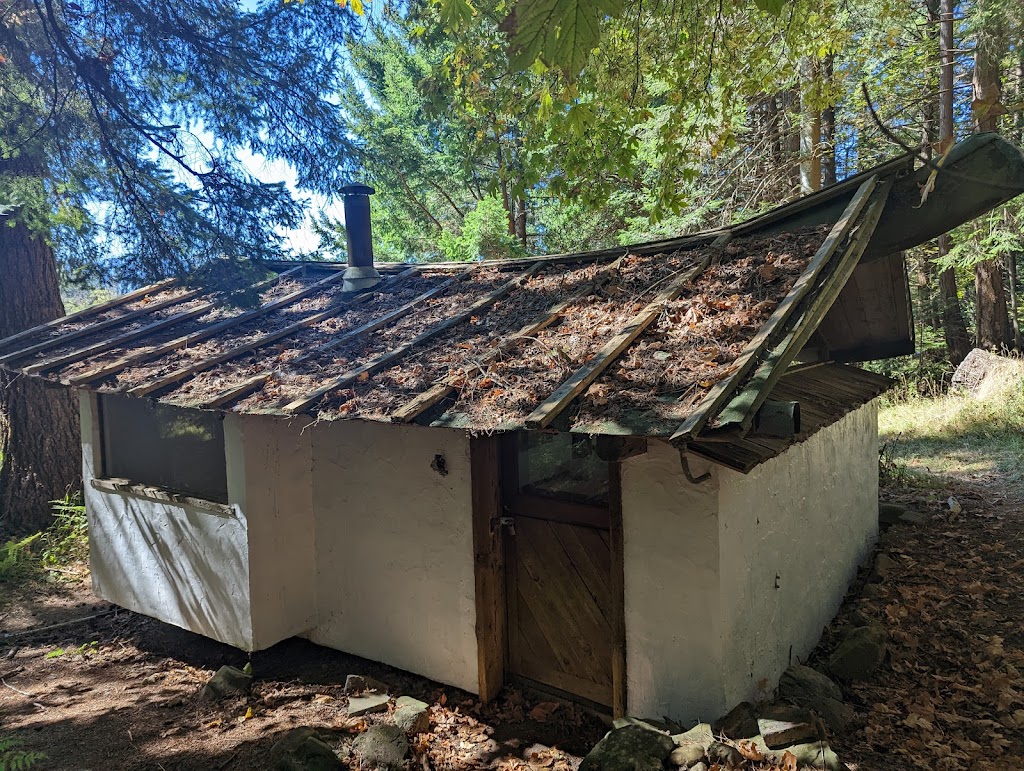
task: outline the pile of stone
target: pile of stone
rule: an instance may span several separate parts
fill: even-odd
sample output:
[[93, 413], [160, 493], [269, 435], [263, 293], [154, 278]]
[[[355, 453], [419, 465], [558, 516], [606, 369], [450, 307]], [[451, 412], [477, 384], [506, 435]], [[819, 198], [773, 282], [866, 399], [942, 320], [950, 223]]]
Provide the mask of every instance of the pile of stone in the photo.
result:
[[[776, 702], [757, 706], [744, 702], [713, 723], [702, 723], [684, 732], [673, 733], [670, 727], [657, 721], [622, 718], [615, 721], [613, 728], [583, 760], [579, 771], [662, 771], [669, 769], [705, 771], [714, 766], [725, 769], [762, 768], [774, 763], [777, 767], [842, 771], [845, 767], [829, 745], [827, 736], [845, 732], [854, 716], [853, 710], [843, 702], [841, 688], [829, 677], [807, 666], [793, 665], [781, 677]], [[840, 679], [858, 679], [878, 666], [885, 654], [884, 643], [873, 630], [863, 627], [851, 631], [837, 648], [827, 666]]]
[[[380, 715], [380, 721], [369, 725], [352, 743], [350, 753], [356, 767], [385, 771], [405, 768], [409, 750], [409, 737], [429, 730], [429, 707], [426, 703], [408, 696], [391, 697], [386, 685], [374, 679], [357, 675], [349, 675], [346, 681], [345, 691], [348, 696], [347, 716], [351, 718]], [[333, 732], [303, 726], [290, 731], [272, 747], [271, 754], [274, 771], [330, 771], [351, 767], [344, 762], [328, 743], [338, 738]]]

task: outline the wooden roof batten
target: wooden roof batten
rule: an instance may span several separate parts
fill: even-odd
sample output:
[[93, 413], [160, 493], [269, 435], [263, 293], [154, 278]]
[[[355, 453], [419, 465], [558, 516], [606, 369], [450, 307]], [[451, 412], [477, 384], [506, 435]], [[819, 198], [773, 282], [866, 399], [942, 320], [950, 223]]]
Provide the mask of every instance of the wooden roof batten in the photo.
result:
[[885, 180], [876, 189], [866, 211], [852, 232], [846, 245], [834, 259], [834, 268], [828, 272], [817, 291], [805, 298], [795, 324], [757, 368], [746, 386], [735, 395], [715, 419], [714, 434], [735, 429], [743, 437], [750, 432], [757, 412], [767, 399], [770, 392], [786, 372], [790, 364], [807, 342], [851, 276], [887, 203], [891, 183]]
[[484, 371], [491, 362], [557, 321], [569, 307], [597, 291], [611, 280], [624, 259], [624, 255], [612, 263], [602, 268], [592, 281], [568, 297], [554, 304], [510, 336], [497, 341], [467, 368], [451, 373], [394, 411], [389, 418], [394, 422], [404, 423], [412, 421], [459, 389], [459, 383]]
[[20, 340], [54, 329], [64, 324], [77, 322], [129, 303], [150, 294], [171, 288], [178, 282], [178, 278], [170, 278], [141, 288], [101, 303], [27, 329], [10, 336], [0, 341], [5, 347]]
[[[22, 368], [22, 372], [31, 375], [37, 374], [76, 362], [121, 346], [133, 341], [216, 310], [220, 306], [218, 302], [211, 301], [202, 303], [194, 308], [139, 328], [53, 358], [32, 364]], [[241, 291], [260, 291], [279, 282], [284, 278], [301, 271], [301, 268], [296, 268], [252, 285]]]
[[[374, 287], [369, 291], [348, 300], [342, 300], [325, 310], [273, 332], [262, 335], [248, 342], [180, 368], [153, 381], [129, 388], [125, 392], [131, 396], [145, 396], [191, 377], [201, 372], [274, 342], [302, 329], [307, 328], [336, 315], [354, 302], [370, 296], [381, 288], [393, 286], [415, 272], [411, 270], [389, 279]], [[336, 274], [318, 284], [335, 283], [343, 280], [343, 274]]]
[[307, 410], [318, 402], [329, 392], [343, 388], [364, 375], [370, 375], [384, 367], [402, 358], [422, 343], [466, 320], [479, 311], [490, 308], [493, 304], [541, 270], [545, 265], [543, 261], [535, 261], [529, 268], [453, 316], [446, 319], [429, 328], [409, 341], [374, 359], [331, 380], [314, 391], [283, 406], [283, 411], [288, 414], [296, 414]]
[[[618, 358], [662, 312], [666, 304], [677, 298], [691, 282], [707, 268], [711, 261], [710, 252], [696, 265], [683, 271], [624, 327], [599, 349], [597, 353], [566, 380], [525, 419], [525, 426], [529, 429], [545, 429], [577, 398]], [[727, 231], [715, 239], [713, 246], [724, 246], [732, 237], [731, 232]]]
[[790, 291], [750, 342], [737, 361], [733, 373], [713, 386], [703, 399], [669, 438], [674, 442], [684, 442], [696, 436], [708, 422], [725, 404], [728, 398], [745, 379], [762, 355], [767, 351], [796, 309], [801, 300], [810, 292], [827, 266], [834, 253], [847, 238], [860, 219], [879, 180], [878, 175], [873, 175], [863, 182], [830, 232]]

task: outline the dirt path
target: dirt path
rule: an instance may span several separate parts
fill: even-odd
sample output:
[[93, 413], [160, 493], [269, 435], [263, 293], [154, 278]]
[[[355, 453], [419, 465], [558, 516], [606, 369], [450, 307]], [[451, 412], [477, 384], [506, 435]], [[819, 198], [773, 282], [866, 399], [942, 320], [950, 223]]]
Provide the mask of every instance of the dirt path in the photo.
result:
[[[231, 648], [97, 601], [82, 582], [24, 589], [0, 611], [0, 730], [49, 755], [40, 769], [255, 769], [267, 767], [267, 753], [276, 739], [295, 726], [306, 725], [335, 730], [343, 752], [361, 726], [345, 717], [343, 686], [347, 673], [369, 675], [387, 682], [395, 693], [415, 696], [431, 704], [431, 729], [414, 748], [416, 769], [571, 769], [606, 729], [600, 719], [578, 708], [509, 692], [495, 704], [484, 708], [470, 695], [387, 667], [293, 639], [252, 657], [257, 682], [250, 698], [202, 706], [194, 696], [221, 664], [244, 665], [247, 656]], [[926, 524], [895, 526], [881, 536], [879, 550], [893, 560], [883, 579], [870, 581], [866, 568], [810, 662], [824, 660], [845, 627], [870, 619], [882, 622], [889, 634], [888, 662], [870, 681], [845, 688], [847, 701], [858, 711], [852, 730], [832, 743], [851, 769], [1024, 769], [1024, 503], [988, 478], [982, 484], [953, 481], [938, 487], [886, 489], [884, 496], [927, 514]], [[93, 616], [86, 621], [43, 631], [30, 630]], [[950, 512], [948, 496], [954, 495], [962, 511]]]

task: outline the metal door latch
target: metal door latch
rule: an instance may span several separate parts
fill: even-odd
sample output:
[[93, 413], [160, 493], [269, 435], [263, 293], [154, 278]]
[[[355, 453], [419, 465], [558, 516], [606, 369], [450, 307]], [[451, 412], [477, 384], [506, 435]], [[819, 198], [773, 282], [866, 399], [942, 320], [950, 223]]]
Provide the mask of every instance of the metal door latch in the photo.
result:
[[499, 518], [499, 522], [500, 526], [508, 529], [510, 535], [515, 536], [515, 525], [514, 518], [510, 516], [503, 516]]

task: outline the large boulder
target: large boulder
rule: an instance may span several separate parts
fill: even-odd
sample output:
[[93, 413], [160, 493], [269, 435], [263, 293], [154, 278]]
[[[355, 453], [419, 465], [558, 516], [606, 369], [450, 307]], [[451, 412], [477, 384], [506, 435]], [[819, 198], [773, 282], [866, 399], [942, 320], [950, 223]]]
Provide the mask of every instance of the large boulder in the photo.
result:
[[579, 771], [663, 771], [665, 762], [676, 746], [672, 738], [665, 734], [636, 725], [628, 725], [622, 728], [611, 731], [598, 743], [584, 759], [579, 767]]
[[978, 399], [984, 399], [999, 389], [1006, 382], [1024, 375], [1024, 366], [1020, 361], [997, 355], [981, 349], [974, 349], [965, 358], [954, 373], [951, 383], [951, 390], [965, 392]]

